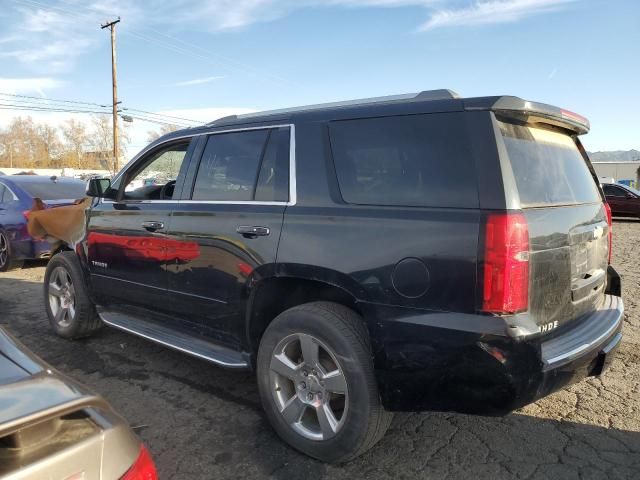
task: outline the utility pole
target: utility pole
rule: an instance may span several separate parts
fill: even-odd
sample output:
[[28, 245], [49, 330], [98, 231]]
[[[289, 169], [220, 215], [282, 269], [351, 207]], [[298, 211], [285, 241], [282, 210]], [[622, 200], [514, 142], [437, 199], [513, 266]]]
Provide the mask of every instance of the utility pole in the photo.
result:
[[112, 111], [113, 119], [113, 167], [114, 175], [118, 172], [118, 115], [117, 87], [116, 64], [115, 25], [120, 22], [120, 16], [115, 20], [101, 25], [101, 29], [110, 28], [111, 37], [112, 77], [112, 87], [113, 107]]

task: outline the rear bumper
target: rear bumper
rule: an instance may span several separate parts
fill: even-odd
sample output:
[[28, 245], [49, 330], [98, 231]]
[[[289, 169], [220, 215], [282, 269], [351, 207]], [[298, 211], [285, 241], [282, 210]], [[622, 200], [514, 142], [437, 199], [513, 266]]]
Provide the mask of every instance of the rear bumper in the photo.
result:
[[13, 242], [12, 243], [12, 250], [16, 259], [22, 260], [48, 258], [51, 253], [52, 247], [49, 242], [42, 240], [34, 240], [30, 238]]
[[601, 374], [609, 364], [620, 341], [624, 312], [624, 306], [621, 297], [606, 295], [602, 307], [575, 321], [575, 326], [548, 340], [535, 339], [519, 342], [501, 333], [497, 317], [440, 313], [432, 314], [419, 314], [392, 307], [371, 307], [367, 313], [375, 317], [375, 322], [369, 322], [378, 382], [383, 405], [393, 411], [441, 410], [492, 415], [502, 415], [535, 401], [585, 377]]

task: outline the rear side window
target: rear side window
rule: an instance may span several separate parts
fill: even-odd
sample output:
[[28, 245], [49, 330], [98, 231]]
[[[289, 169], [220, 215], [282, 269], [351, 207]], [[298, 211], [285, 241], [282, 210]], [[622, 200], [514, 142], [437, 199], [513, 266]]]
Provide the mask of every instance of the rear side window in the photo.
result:
[[478, 207], [477, 189], [472, 157], [466, 136], [463, 115], [456, 113], [400, 116], [330, 122], [331, 145], [342, 198], [348, 203], [368, 205], [452, 207], [469, 208]]
[[522, 207], [529, 207], [597, 202], [601, 200], [597, 186], [585, 160], [578, 148], [574, 139], [562, 133], [545, 129], [499, 122], [500, 130], [502, 134], [519, 194]]
[[192, 196], [192, 200], [225, 201], [288, 201], [289, 154], [288, 150], [289, 138], [289, 128], [256, 130], [210, 135], [199, 165]]

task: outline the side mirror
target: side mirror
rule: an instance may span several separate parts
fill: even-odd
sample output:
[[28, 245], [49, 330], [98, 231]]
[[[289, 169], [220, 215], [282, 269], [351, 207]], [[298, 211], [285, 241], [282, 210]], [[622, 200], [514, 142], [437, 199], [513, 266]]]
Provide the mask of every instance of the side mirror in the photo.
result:
[[114, 198], [114, 190], [111, 189], [111, 184], [110, 179], [106, 178], [93, 178], [89, 180], [86, 193], [87, 193], [87, 196], [101, 198]]

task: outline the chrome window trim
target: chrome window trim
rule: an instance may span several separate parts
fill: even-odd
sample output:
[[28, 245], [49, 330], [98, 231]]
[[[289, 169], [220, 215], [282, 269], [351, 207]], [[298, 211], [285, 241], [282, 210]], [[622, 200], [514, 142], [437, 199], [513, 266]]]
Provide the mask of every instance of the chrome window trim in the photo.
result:
[[[208, 132], [202, 132], [182, 135], [167, 140], [154, 146], [150, 145], [146, 147], [127, 163], [112, 180], [112, 184], [116, 182], [127, 170], [150, 151], [167, 144], [172, 143], [177, 140], [201, 136], [209, 136], [219, 134], [288, 127], [290, 131], [289, 168], [289, 200], [285, 202], [281, 201], [257, 201], [249, 200], [245, 201], [209, 200], [129, 200], [118, 203], [132, 204], [161, 203], [172, 203], [238, 205], [260, 205], [283, 206], [292, 206], [296, 204], [297, 200], [296, 165], [296, 157], [295, 124], [291, 123], [281, 124], [275, 124], [252, 127], [233, 128]], [[100, 203], [110, 204], [117, 203], [111, 200], [100, 199]]]
[[10, 192], [13, 198], [13, 201], [18, 201], [19, 199], [18, 197], [12, 189], [6, 184], [2, 182], [0, 182], [0, 186], [1, 185], [7, 190]]

